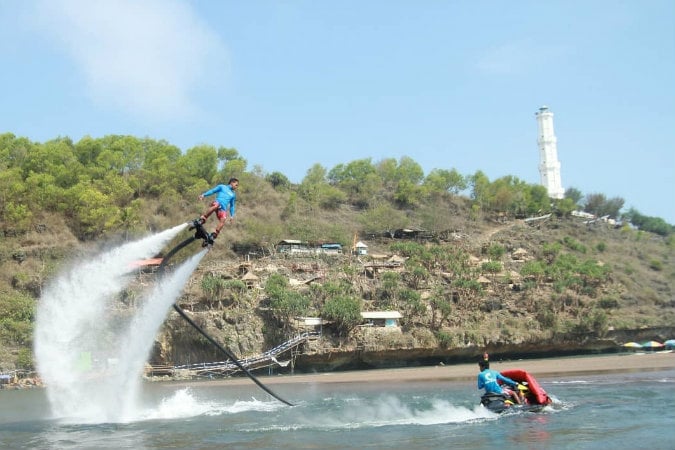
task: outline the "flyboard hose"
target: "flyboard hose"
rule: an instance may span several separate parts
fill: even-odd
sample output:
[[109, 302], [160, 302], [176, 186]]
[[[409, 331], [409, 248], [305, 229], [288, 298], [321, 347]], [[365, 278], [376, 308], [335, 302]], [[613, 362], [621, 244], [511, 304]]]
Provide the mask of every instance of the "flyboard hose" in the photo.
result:
[[[241, 363], [234, 355], [233, 353], [220, 344], [190, 318], [182, 308], [177, 303], [173, 303], [173, 309], [203, 336], [210, 342], [228, 358], [240, 369], [256, 384], [263, 390], [281, 402], [289, 406], [295, 406], [287, 401], [274, 392], [260, 381], [245, 367]], [[159, 267], [160, 278], [164, 274], [164, 270], [169, 260], [179, 251], [194, 241], [198, 239], [197, 235], [185, 240], [172, 249], [163, 259]]]

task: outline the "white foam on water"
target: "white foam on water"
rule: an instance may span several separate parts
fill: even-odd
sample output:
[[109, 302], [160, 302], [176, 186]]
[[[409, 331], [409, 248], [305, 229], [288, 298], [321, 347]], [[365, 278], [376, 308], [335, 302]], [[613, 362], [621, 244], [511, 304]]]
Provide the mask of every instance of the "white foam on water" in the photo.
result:
[[429, 408], [416, 408], [406, 404], [398, 398], [393, 396], [384, 396], [373, 402], [360, 399], [334, 413], [323, 415], [319, 418], [315, 417], [306, 417], [303, 421], [305, 426], [329, 429], [348, 429], [365, 428], [398, 425], [426, 425], [468, 422], [489, 419], [494, 419], [497, 415], [484, 408], [479, 406], [472, 409], [460, 406], [456, 406], [447, 401], [441, 400], [434, 400]]
[[242, 413], [251, 411], [270, 412], [285, 407], [278, 402], [274, 401], [261, 401], [254, 398], [247, 401], [237, 400], [232, 403], [221, 403], [200, 399], [194, 395], [190, 388], [185, 388], [176, 391], [170, 397], [164, 398], [157, 406], [147, 407], [144, 411], [139, 409], [136, 420], [153, 420], [162, 419], [166, 420], [186, 418], [200, 416], [217, 416]]
[[194, 397], [190, 389], [186, 388], [177, 391], [170, 397], [164, 399], [155, 407], [139, 413], [138, 419], [154, 420], [161, 419], [175, 419], [193, 417], [207, 414], [212, 412], [218, 408], [215, 404], [198, 400]]

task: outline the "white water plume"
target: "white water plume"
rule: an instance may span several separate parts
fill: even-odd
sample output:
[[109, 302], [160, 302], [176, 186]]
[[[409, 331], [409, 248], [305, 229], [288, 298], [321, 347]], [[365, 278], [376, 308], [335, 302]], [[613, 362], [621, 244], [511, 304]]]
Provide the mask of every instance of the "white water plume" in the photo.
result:
[[113, 381], [116, 387], [112, 393], [124, 393], [126, 403], [121, 405], [119, 418], [123, 421], [133, 420], [138, 417], [138, 407], [135, 403], [140, 385], [143, 366], [152, 348], [155, 336], [166, 316], [167, 311], [178, 298], [190, 276], [208, 250], [203, 250], [187, 260], [172, 273], [156, 285], [152, 293], [141, 308], [133, 318], [126, 332], [120, 335], [118, 354], [124, 355], [116, 367], [118, 374]]
[[168, 309], [180, 294], [183, 286], [206, 252], [199, 252], [155, 286], [155, 290], [143, 301], [139, 310], [133, 315], [120, 313], [115, 307], [116, 295], [131, 282], [132, 277], [128, 276], [130, 264], [134, 261], [155, 255], [187, 225], [181, 225], [141, 240], [123, 245], [73, 267], [55, 279], [45, 290], [38, 307], [35, 340], [35, 352], [39, 372], [46, 385], [48, 397], [55, 417], [82, 423], [121, 422], [133, 417], [137, 392], [144, 363], [151, 349], [155, 335], [167, 314]]

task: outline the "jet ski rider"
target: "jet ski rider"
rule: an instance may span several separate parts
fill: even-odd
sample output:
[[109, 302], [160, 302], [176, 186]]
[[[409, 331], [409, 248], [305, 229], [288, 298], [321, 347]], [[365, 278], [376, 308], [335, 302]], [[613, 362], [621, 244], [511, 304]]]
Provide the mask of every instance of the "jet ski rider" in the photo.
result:
[[[478, 389], [485, 389], [485, 394], [496, 394], [512, 398], [515, 403], [522, 404], [522, 400], [517, 390], [518, 383], [502, 375], [497, 371], [490, 369], [487, 355], [486, 353], [478, 363], [480, 371], [477, 380], [477, 385]], [[497, 382], [500, 381], [514, 388], [516, 390], [512, 390], [502, 386]]]

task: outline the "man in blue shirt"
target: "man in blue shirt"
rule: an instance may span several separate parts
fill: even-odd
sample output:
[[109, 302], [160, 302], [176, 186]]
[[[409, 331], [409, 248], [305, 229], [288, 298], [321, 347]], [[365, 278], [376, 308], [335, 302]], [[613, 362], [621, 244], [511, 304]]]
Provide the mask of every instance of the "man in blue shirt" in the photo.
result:
[[486, 394], [495, 394], [509, 396], [518, 404], [522, 403], [521, 399], [517, 392], [507, 388], [502, 387], [497, 381], [501, 381], [505, 384], [517, 389], [518, 383], [502, 375], [497, 371], [489, 369], [489, 363], [487, 359], [479, 360], [479, 366], [480, 372], [478, 376], [477, 383], [478, 389], [485, 389]]
[[215, 239], [220, 232], [229, 216], [229, 220], [233, 221], [235, 213], [236, 191], [239, 185], [239, 180], [236, 178], [231, 178], [226, 185], [220, 184], [200, 195], [199, 198], [201, 200], [211, 195], [216, 194], [216, 199], [211, 204], [209, 208], [199, 219], [200, 223], [204, 224], [210, 215], [215, 212], [219, 221], [214, 232], [210, 236], [211, 240]]

